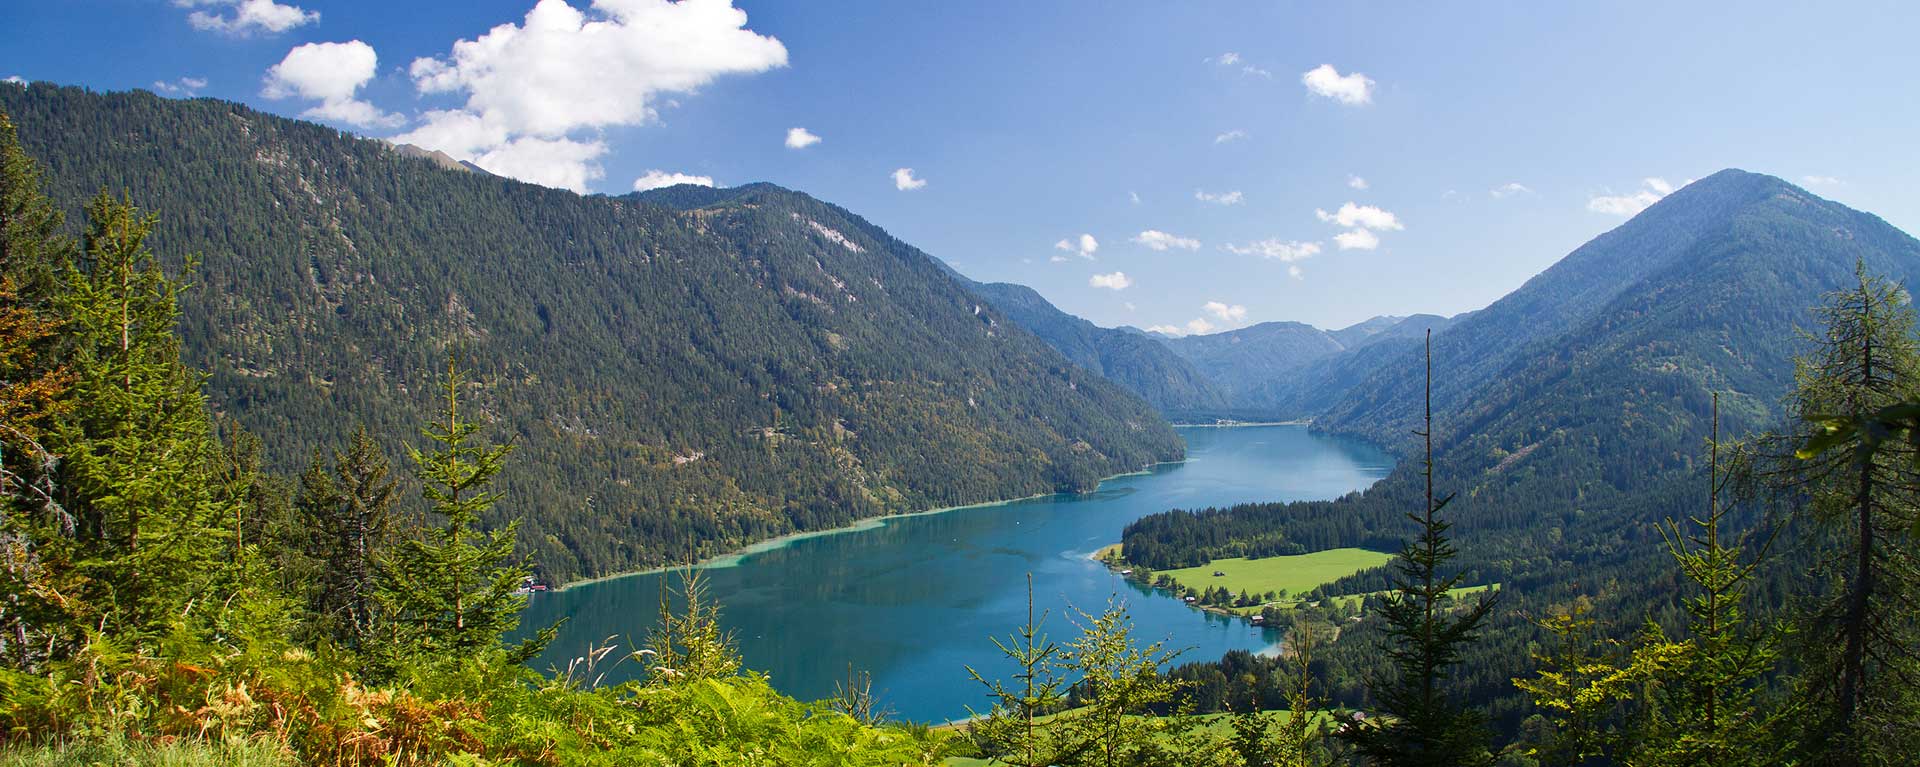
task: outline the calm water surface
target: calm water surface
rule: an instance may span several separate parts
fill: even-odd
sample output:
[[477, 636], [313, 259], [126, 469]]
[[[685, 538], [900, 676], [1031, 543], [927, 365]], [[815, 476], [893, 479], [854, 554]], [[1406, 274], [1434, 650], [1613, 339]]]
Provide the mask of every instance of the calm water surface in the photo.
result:
[[[1070, 607], [1097, 612], [1113, 594], [1128, 600], [1140, 640], [1168, 638], [1173, 646], [1190, 648], [1186, 659], [1213, 659], [1232, 649], [1263, 650], [1278, 641], [1275, 632], [1195, 611], [1172, 597], [1136, 588], [1087, 557], [1118, 538], [1129, 521], [1172, 508], [1199, 508], [1244, 502], [1331, 498], [1372, 484], [1392, 467], [1386, 454], [1363, 443], [1311, 434], [1302, 426], [1183, 428], [1190, 461], [1107, 481], [1093, 494], [1056, 496], [888, 520], [880, 526], [789, 542], [706, 570], [711, 593], [724, 604], [723, 623], [734, 632], [747, 666], [768, 673], [777, 689], [804, 700], [830, 696], [851, 665], [872, 673], [875, 689], [897, 717], [934, 722], [960, 718], [987, 705], [982, 689], [964, 670], [970, 664], [987, 675], [1010, 678], [1012, 671], [991, 645], [990, 636], [1005, 636], [1026, 618], [1025, 575], [1031, 571], [1038, 608], [1049, 612], [1046, 626], [1058, 641], [1071, 638]], [[678, 585], [678, 573], [637, 575], [534, 596], [524, 616], [528, 626], [568, 620], [559, 638], [534, 666], [546, 670], [610, 635], [632, 636], [637, 644], [655, 621], [662, 579]], [[625, 663], [614, 676], [640, 670]]]

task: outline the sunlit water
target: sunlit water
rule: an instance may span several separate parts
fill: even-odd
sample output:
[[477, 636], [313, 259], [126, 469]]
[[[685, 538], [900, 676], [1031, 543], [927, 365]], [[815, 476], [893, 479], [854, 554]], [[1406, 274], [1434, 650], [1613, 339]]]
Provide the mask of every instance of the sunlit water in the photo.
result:
[[[1026, 575], [1032, 572], [1036, 602], [1054, 639], [1069, 639], [1071, 608], [1096, 612], [1115, 594], [1129, 602], [1138, 637], [1188, 648], [1186, 659], [1213, 659], [1232, 649], [1263, 650], [1278, 641], [1271, 631], [1194, 610], [1168, 595], [1138, 589], [1088, 558], [1090, 553], [1118, 540], [1123, 528], [1138, 517], [1174, 508], [1202, 508], [1243, 502], [1332, 498], [1373, 483], [1391, 468], [1390, 458], [1370, 445], [1310, 433], [1300, 425], [1182, 429], [1190, 460], [1107, 481], [1091, 494], [1054, 496], [888, 520], [877, 526], [790, 541], [705, 570], [711, 593], [724, 605], [723, 624], [733, 632], [748, 667], [768, 673], [775, 687], [802, 700], [829, 697], [852, 668], [869, 672], [884, 704], [899, 718], [935, 722], [964, 717], [987, 706], [982, 687], [967, 676], [969, 664], [990, 677], [1010, 677], [1011, 670], [989, 640], [1018, 628], [1026, 616]], [[677, 586], [680, 573], [635, 575], [533, 596], [524, 623], [534, 627], [567, 619], [559, 638], [534, 665], [544, 670], [582, 653], [587, 645], [616, 634], [639, 642], [656, 620], [663, 578]], [[613, 682], [640, 671], [634, 664], [621, 664], [609, 679]]]

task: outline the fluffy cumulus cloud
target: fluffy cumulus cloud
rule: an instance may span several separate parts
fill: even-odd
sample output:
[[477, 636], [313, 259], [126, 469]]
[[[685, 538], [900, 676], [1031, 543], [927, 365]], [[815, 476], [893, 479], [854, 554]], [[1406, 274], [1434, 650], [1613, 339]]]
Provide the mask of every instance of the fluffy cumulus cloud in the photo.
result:
[[320, 21], [320, 14], [293, 5], [280, 3], [273, 0], [173, 0], [176, 7], [195, 9], [188, 14], [188, 23], [196, 29], [240, 36], [277, 33]]
[[1640, 188], [1630, 193], [1597, 195], [1590, 199], [1587, 206], [1590, 211], [1609, 215], [1624, 216], [1632, 216], [1659, 201], [1674, 190], [1674, 186], [1663, 178], [1651, 177], [1644, 179]]
[[1243, 193], [1238, 190], [1218, 193], [1212, 193], [1201, 190], [1196, 190], [1195, 195], [1196, 200], [1226, 206], [1241, 204], [1244, 200]]
[[4, 79], [4, 82], [15, 85], [19, 85], [23, 86], [28, 84], [28, 81], [24, 78], [18, 75], [10, 75]]
[[1224, 322], [1233, 323], [1240, 323], [1245, 321], [1248, 312], [1244, 305], [1231, 305], [1218, 301], [1210, 301], [1202, 306], [1206, 312]]
[[1331, 99], [1344, 105], [1357, 106], [1371, 103], [1375, 81], [1357, 72], [1342, 75], [1330, 64], [1324, 64], [1302, 74], [1301, 81], [1312, 94]]
[[1054, 248], [1063, 252], [1053, 256], [1051, 260], [1056, 263], [1068, 260], [1068, 254], [1088, 260], [1094, 260], [1099, 246], [1097, 241], [1091, 234], [1083, 233], [1076, 238], [1070, 239], [1062, 239], [1055, 243]]
[[1172, 249], [1197, 250], [1201, 244], [1197, 239], [1181, 237], [1165, 232], [1157, 230], [1146, 230], [1133, 237], [1132, 241], [1149, 249], [1157, 251], [1166, 251]]
[[786, 133], [785, 146], [792, 149], [802, 149], [821, 142], [823, 140], [817, 135], [812, 133], [803, 127], [793, 127]]
[[1510, 182], [1490, 189], [1489, 195], [1496, 199], [1501, 199], [1514, 196], [1531, 194], [1534, 190], [1518, 182]]
[[172, 81], [155, 81], [152, 86], [155, 92], [171, 96], [193, 97], [208, 85], [208, 81], [204, 78], [182, 77]]
[[1358, 205], [1351, 201], [1344, 204], [1334, 214], [1317, 208], [1314, 215], [1323, 222], [1335, 223], [1342, 227], [1381, 230], [1400, 230], [1405, 228], [1393, 213], [1371, 205]]
[[1349, 188], [1357, 190], [1368, 190], [1369, 184], [1365, 178], [1355, 175], [1350, 175], [1347, 182]]
[[633, 182], [633, 191], [644, 191], [678, 185], [687, 184], [708, 187], [716, 186], [711, 176], [700, 176], [654, 169], [648, 171]]
[[1334, 236], [1333, 240], [1339, 250], [1374, 250], [1380, 245], [1380, 238], [1373, 232], [1367, 229], [1353, 229]]
[[926, 180], [914, 177], [914, 169], [908, 167], [894, 169], [891, 175], [896, 188], [901, 191], [910, 191], [924, 188], [927, 184]]
[[1188, 334], [1197, 335], [1209, 333], [1215, 330], [1215, 325], [1204, 318], [1196, 318], [1187, 322], [1184, 328]]
[[321, 102], [301, 114], [305, 117], [365, 127], [394, 127], [404, 122], [404, 118], [383, 112], [370, 103], [357, 98], [357, 91], [374, 76], [377, 70], [377, 54], [371, 46], [358, 39], [342, 43], [309, 43], [292, 48], [282, 60], [267, 71], [261, 95], [272, 100], [294, 98]]
[[[504, 23], [473, 39], [456, 41], [447, 56], [415, 59], [408, 70], [419, 93], [465, 95], [462, 107], [427, 112], [420, 127], [393, 140], [441, 150], [494, 172], [548, 185], [558, 178], [570, 183], [599, 176], [596, 161], [605, 148], [592, 132], [611, 127], [644, 125], [657, 120], [657, 106], [664, 95], [690, 93], [725, 75], [762, 72], [787, 65], [788, 53], [781, 41], [746, 29], [747, 15], [728, 0], [595, 0], [583, 11], [566, 0], [540, 0], [519, 24]], [[490, 166], [484, 158], [510, 152], [521, 162], [571, 163], [574, 167]], [[512, 152], [511, 146], [530, 140], [539, 146], [573, 151]], [[585, 192], [584, 185], [564, 187]]]
[[1321, 253], [1323, 247], [1317, 242], [1288, 241], [1276, 238], [1271, 238], [1241, 245], [1229, 244], [1223, 246], [1227, 251], [1239, 255], [1257, 255], [1261, 257], [1288, 263], [1300, 261]]
[[1089, 286], [1103, 288], [1119, 291], [1129, 287], [1134, 283], [1124, 272], [1116, 271], [1109, 274], [1096, 274], [1089, 278]]
[[1245, 139], [1248, 135], [1246, 131], [1239, 129], [1233, 129], [1216, 135], [1214, 141], [1217, 145]]

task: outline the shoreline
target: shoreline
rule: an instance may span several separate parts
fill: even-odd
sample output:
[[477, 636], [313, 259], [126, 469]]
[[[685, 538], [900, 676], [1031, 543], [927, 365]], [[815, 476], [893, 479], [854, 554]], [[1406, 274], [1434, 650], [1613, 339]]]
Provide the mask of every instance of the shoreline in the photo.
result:
[[1278, 421], [1244, 422], [1235, 421], [1202, 423], [1180, 423], [1170, 424], [1177, 428], [1228, 428], [1251, 427], [1292, 426], [1312, 426], [1312, 419], [1294, 419], [1296, 420]]
[[[869, 517], [838, 527], [821, 530], [793, 532], [751, 543], [723, 554], [714, 555], [693, 563], [666, 565], [572, 581], [552, 589], [549, 593], [563, 592], [579, 587], [626, 578], [657, 574], [679, 569], [717, 569], [738, 566], [746, 557], [779, 549], [801, 540], [869, 530], [885, 526], [892, 520], [940, 514], [971, 509], [1008, 505], [1050, 497], [1079, 494], [1068, 492], [1049, 492], [1008, 499], [980, 502]], [[1180, 460], [1156, 462], [1138, 470], [1103, 477], [1091, 492], [1098, 492], [1101, 486], [1111, 480], [1151, 474], [1156, 467], [1186, 464], [1194, 459], [1184, 458]], [[1237, 426], [1280, 425], [1274, 424], [1232, 424]]]

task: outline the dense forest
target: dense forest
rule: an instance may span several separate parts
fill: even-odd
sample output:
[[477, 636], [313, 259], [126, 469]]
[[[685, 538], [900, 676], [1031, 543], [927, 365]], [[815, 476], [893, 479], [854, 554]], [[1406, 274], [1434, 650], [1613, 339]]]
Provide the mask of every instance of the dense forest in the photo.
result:
[[690, 187], [616, 198], [587, 197], [440, 166], [376, 142], [223, 102], [12, 83], [0, 87], [0, 108], [13, 115], [23, 145], [44, 163], [46, 193], [78, 228], [82, 203], [104, 188], [165, 212], [151, 238], [173, 269], [194, 258], [178, 322], [186, 362], [207, 373], [210, 406], [264, 439], [262, 461], [275, 471], [295, 472], [363, 427], [394, 455], [427, 414], [450, 345], [474, 372], [473, 412], [520, 449], [498, 480], [513, 501], [483, 517], [492, 529], [520, 519], [519, 542], [543, 579], [559, 582], [698, 558], [781, 533], [834, 527], [875, 515], [1093, 487], [1100, 478], [1183, 456], [1183, 445], [1162, 418], [1137, 397], [1064, 359], [974, 294], [938, 262], [842, 209], [766, 184], [721, 191]]

